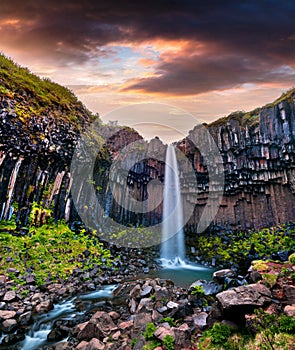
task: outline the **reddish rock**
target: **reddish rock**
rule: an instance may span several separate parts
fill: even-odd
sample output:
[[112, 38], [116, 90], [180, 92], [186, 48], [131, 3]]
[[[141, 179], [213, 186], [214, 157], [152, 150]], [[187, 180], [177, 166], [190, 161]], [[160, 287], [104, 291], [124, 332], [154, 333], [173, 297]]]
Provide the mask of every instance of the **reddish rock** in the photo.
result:
[[0, 320], [4, 320], [14, 318], [16, 316], [16, 312], [15, 311], [1, 310], [0, 311]]
[[16, 298], [16, 292], [14, 291], [10, 291], [6, 292], [3, 298], [3, 301], [6, 302], [11, 302], [15, 300]]
[[284, 312], [287, 316], [294, 317], [295, 317], [295, 304], [291, 305], [289, 305], [285, 306], [284, 311]]
[[144, 329], [147, 323], [151, 323], [152, 321], [152, 317], [150, 313], [139, 313], [134, 316], [134, 327], [138, 329]]

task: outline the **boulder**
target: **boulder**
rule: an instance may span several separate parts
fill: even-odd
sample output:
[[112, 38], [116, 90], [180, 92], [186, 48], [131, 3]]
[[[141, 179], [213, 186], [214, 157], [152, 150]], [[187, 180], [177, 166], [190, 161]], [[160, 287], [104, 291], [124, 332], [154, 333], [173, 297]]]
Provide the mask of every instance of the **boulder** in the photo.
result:
[[1, 330], [5, 333], [10, 333], [16, 330], [18, 326], [17, 323], [18, 322], [14, 319], [8, 319], [4, 321], [0, 324], [0, 326]]
[[134, 327], [138, 329], [145, 329], [146, 324], [152, 322], [152, 317], [150, 313], [139, 313], [134, 316]]
[[189, 348], [191, 345], [191, 331], [188, 325], [187, 324], [183, 324], [178, 328], [173, 328], [175, 335], [175, 350], [182, 350], [185, 348]]
[[295, 317], [295, 304], [291, 305], [289, 305], [285, 306], [284, 311], [284, 312], [287, 316], [294, 317]]
[[3, 299], [4, 302], [11, 302], [15, 300], [16, 298], [16, 292], [14, 291], [7, 291], [4, 296]]
[[245, 312], [249, 310], [253, 310], [254, 308], [263, 307], [270, 303], [272, 296], [270, 290], [262, 284], [249, 284], [249, 285], [236, 288], [228, 290], [224, 292], [217, 294], [216, 297], [219, 302], [221, 306], [223, 311], [236, 311], [240, 310], [244, 308]]
[[1, 310], [0, 311], [0, 320], [4, 320], [14, 318], [16, 316], [16, 312], [15, 311]]

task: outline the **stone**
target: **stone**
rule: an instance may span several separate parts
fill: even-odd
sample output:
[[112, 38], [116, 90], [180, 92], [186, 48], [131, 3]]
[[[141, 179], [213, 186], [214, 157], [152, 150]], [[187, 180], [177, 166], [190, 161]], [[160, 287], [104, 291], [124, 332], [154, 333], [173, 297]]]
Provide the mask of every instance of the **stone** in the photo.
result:
[[189, 293], [191, 293], [194, 289], [195, 286], [200, 286], [203, 288], [205, 296], [206, 295], [214, 295], [222, 291], [223, 287], [222, 285], [213, 281], [197, 280], [199, 281], [194, 282], [189, 288]]
[[92, 339], [93, 338], [102, 338], [103, 336], [103, 335], [99, 328], [97, 325], [91, 322], [86, 322], [86, 324], [85, 324], [77, 335], [77, 339], [80, 340], [86, 340], [88, 341]]
[[95, 313], [90, 320], [90, 322], [96, 324], [98, 329], [99, 329], [103, 336], [107, 336], [110, 335], [111, 332], [117, 331], [118, 328], [117, 327], [109, 314], [103, 311], [99, 311]]
[[118, 327], [124, 334], [129, 331], [133, 328], [134, 322], [133, 320], [129, 320], [131, 321], [126, 321], [119, 324]]
[[175, 334], [173, 329], [172, 328], [168, 326], [168, 327], [161, 326], [155, 331], [154, 335], [156, 338], [162, 341], [164, 340], [165, 336], [169, 335], [172, 336], [175, 340]]
[[99, 340], [100, 339], [94, 338], [90, 340], [87, 346], [87, 350], [101, 350], [105, 349], [105, 347], [104, 343]]
[[217, 299], [221, 305], [223, 310], [234, 309], [238, 307], [248, 307], [252, 308], [263, 307], [270, 303], [272, 296], [270, 290], [265, 286], [261, 284], [250, 284], [252, 285], [243, 286], [222, 292], [216, 295]]
[[287, 316], [294, 317], [295, 317], [295, 304], [291, 305], [289, 305], [285, 306], [284, 311], [284, 312]]
[[283, 294], [284, 298], [283, 302], [290, 305], [295, 304], [295, 286], [291, 285], [283, 285]]
[[25, 335], [23, 334], [9, 334], [5, 336], [1, 343], [1, 345], [6, 347], [6, 349], [8, 345], [13, 345], [25, 339]]
[[200, 312], [199, 314], [195, 314], [192, 316], [193, 318], [194, 325], [198, 327], [200, 330], [204, 330], [207, 324], [207, 320], [208, 314], [205, 312]]
[[223, 283], [225, 278], [235, 278], [236, 276], [235, 272], [233, 270], [229, 269], [222, 269], [224, 270], [219, 270], [214, 272], [212, 276], [212, 280], [220, 284], [220, 283], [222, 284]]
[[42, 302], [35, 307], [35, 311], [38, 313], [46, 313], [51, 310], [53, 309], [53, 303], [51, 299], [47, 299], [49, 300], [46, 300]]
[[83, 341], [79, 343], [75, 349], [78, 350], [87, 350], [88, 342], [84, 341]]
[[180, 307], [179, 306], [179, 304], [175, 302], [171, 301], [169, 301], [166, 306], [167, 306], [168, 309], [172, 309]]
[[152, 287], [148, 285], [148, 287], [147, 285], [141, 293], [140, 296], [142, 297], [146, 297], [150, 295], [153, 289]]
[[15, 311], [1, 310], [0, 311], [0, 320], [4, 320], [14, 318], [16, 316], [16, 312]]
[[185, 348], [189, 348], [191, 345], [191, 331], [187, 324], [182, 324], [181, 326], [177, 328], [173, 328], [175, 335], [175, 350], [182, 350]]
[[0, 326], [1, 330], [5, 333], [10, 333], [17, 329], [17, 321], [14, 319], [8, 319], [4, 321], [3, 321]]
[[151, 323], [152, 322], [152, 318], [150, 313], [139, 313], [134, 316], [134, 328], [139, 329], [144, 329], [147, 323]]
[[32, 321], [32, 312], [28, 311], [29, 312], [26, 312], [20, 315], [18, 321], [21, 326], [24, 326], [30, 324]]
[[110, 317], [114, 320], [116, 320], [120, 318], [120, 314], [114, 311], [112, 311], [108, 313]]
[[4, 302], [11, 302], [15, 300], [16, 298], [16, 292], [14, 291], [7, 291], [4, 296], [3, 299]]

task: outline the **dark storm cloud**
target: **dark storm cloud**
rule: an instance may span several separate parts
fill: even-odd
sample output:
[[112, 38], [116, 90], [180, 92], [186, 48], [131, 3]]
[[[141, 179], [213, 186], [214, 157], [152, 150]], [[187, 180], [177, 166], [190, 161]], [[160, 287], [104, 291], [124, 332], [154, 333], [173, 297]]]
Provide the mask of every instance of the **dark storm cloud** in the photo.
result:
[[[200, 1], [193, 0], [123, 1], [99, 1], [95, 0], [77, 1], [37, 1], [33, 0], [19, 1], [1, 0], [0, 9], [0, 34], [0, 42], [13, 47], [19, 47], [37, 54], [50, 55], [61, 63], [72, 62], [81, 63], [88, 60], [98, 47], [97, 55], [104, 55], [98, 48], [112, 42], [122, 43], [126, 42], [139, 43], [148, 40], [173, 40], [184, 39], [192, 42], [192, 55], [195, 41], [216, 47], [207, 57], [193, 55], [191, 58], [186, 51], [181, 57], [161, 58], [157, 70], [160, 76], [143, 79], [130, 84], [130, 89], [164, 92], [169, 88], [174, 93], [194, 93], [211, 90], [214, 86], [221, 88], [247, 82], [268, 81], [277, 77], [275, 70], [282, 66], [295, 66], [295, 4], [293, 0], [279, 1], [275, 0], [245, 1], [228, 0]], [[10, 19], [20, 19], [20, 27], [24, 22], [24, 27], [17, 28], [4, 22]], [[182, 88], [180, 82], [186, 80], [186, 86]], [[292, 75], [285, 74], [288, 80]]]

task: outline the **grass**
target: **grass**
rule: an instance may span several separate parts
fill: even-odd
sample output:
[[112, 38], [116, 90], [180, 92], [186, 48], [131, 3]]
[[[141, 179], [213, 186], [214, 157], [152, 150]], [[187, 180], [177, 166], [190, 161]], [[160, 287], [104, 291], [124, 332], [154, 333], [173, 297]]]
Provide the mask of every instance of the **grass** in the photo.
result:
[[[66, 280], [76, 268], [80, 268], [86, 271], [96, 266], [100, 267], [105, 264], [111, 267], [110, 251], [103, 248], [102, 244], [97, 240], [95, 234], [87, 234], [82, 230], [79, 234], [72, 232], [64, 222], [60, 222], [57, 224], [46, 224], [39, 227], [31, 227], [26, 235], [18, 235], [16, 231], [14, 222], [1, 222], [0, 229], [0, 254], [2, 258], [0, 261], [0, 274], [7, 274], [7, 268], [16, 268], [19, 270], [19, 276], [14, 276], [13, 272], [9, 277], [16, 283], [24, 284], [20, 276], [28, 276], [30, 270], [35, 279], [37, 285], [43, 284], [49, 276], [51, 281]], [[85, 251], [89, 252], [89, 257], [84, 256]]]
[[[33, 116], [48, 115], [49, 111], [55, 116], [73, 124], [78, 128], [84, 119], [94, 120], [96, 117], [92, 115], [69, 89], [54, 82], [47, 78], [43, 79], [32, 73], [26, 68], [22, 67], [0, 53], [0, 94], [15, 101], [15, 112], [24, 125], [27, 119]], [[30, 104], [28, 107], [28, 100]]]
[[208, 127], [219, 127], [225, 124], [230, 121], [237, 121], [244, 129], [247, 124], [249, 128], [253, 128], [259, 125], [259, 116], [261, 111], [265, 108], [273, 108], [283, 101], [288, 101], [286, 102], [292, 103], [295, 93], [295, 87], [282, 94], [278, 99], [273, 102], [266, 105], [262, 107], [260, 107], [248, 112], [242, 111], [236, 111], [209, 124]]
[[[255, 231], [228, 233], [222, 235], [210, 234], [206, 233], [196, 237], [197, 242], [197, 246], [202, 255], [203, 258], [210, 261], [215, 257], [217, 262], [226, 263], [230, 264], [234, 263], [242, 265], [247, 257], [251, 260], [264, 258], [269, 256], [273, 253], [286, 250], [290, 250], [295, 248], [295, 227], [293, 223], [276, 226]], [[252, 257], [254, 253], [256, 257]]]

